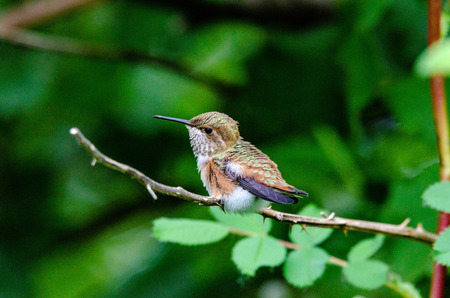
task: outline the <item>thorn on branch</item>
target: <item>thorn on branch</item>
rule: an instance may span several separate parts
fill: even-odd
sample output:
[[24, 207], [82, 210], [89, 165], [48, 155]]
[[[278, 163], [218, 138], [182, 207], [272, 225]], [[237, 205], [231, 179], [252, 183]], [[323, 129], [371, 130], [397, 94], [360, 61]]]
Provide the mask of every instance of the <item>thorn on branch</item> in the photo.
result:
[[399, 226], [401, 228], [406, 228], [410, 222], [410, 218], [406, 218]]
[[290, 222], [289, 227], [289, 233], [292, 233], [292, 231], [294, 224], [291, 224]]
[[224, 213], [226, 213], [224, 206], [222, 203], [216, 200], [215, 203], [215, 204], [221, 208]]
[[302, 232], [303, 231], [308, 235], [309, 235], [308, 230], [307, 232], [306, 225], [305, 224], [301, 224], [302, 228]]
[[419, 222], [417, 225], [416, 230], [421, 233], [426, 231], [424, 229], [423, 227], [423, 224]]
[[320, 212], [321, 215], [327, 220], [333, 220], [335, 217], [335, 212], [333, 212], [329, 215], [328, 215], [324, 212]]

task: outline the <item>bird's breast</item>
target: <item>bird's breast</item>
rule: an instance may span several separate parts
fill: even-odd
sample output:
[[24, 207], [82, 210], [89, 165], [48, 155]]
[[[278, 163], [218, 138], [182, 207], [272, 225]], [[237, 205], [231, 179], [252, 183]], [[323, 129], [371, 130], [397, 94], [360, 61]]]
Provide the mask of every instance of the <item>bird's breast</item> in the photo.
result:
[[204, 185], [208, 191], [209, 195], [218, 198], [222, 198], [227, 196], [233, 193], [237, 187], [237, 183], [227, 176], [223, 169], [221, 169], [211, 158], [210, 160], [202, 163], [199, 167], [201, 175], [201, 179]]

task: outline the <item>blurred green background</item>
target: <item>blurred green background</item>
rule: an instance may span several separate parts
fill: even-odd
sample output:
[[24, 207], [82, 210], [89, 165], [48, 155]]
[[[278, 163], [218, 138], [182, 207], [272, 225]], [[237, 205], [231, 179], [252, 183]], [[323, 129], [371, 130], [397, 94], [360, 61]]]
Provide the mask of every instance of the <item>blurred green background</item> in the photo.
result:
[[[288, 183], [311, 193], [309, 198], [295, 206], [276, 206], [277, 210], [295, 213], [309, 201], [342, 216], [398, 224], [410, 216], [412, 227], [422, 222], [426, 230], [435, 231], [436, 212], [421, 205], [421, 193], [438, 178], [438, 164], [428, 82], [415, 76], [412, 69], [415, 60], [426, 46], [426, 2], [417, 0], [319, 1], [286, 1], [282, 6], [263, 1], [179, 1], [104, 1], [47, 21], [32, 28], [35, 32], [149, 54], [171, 62], [170, 66], [137, 59], [131, 62], [61, 54], [18, 47], [0, 39], [0, 228], [0, 297], [138, 296], [165, 297], [231, 297], [349, 297], [359, 294], [369, 297], [398, 297], [386, 288], [368, 292], [355, 288], [344, 281], [339, 268], [330, 267], [313, 287], [299, 290], [291, 286], [282, 278], [281, 269], [260, 269], [252, 280], [240, 275], [230, 259], [230, 249], [239, 237], [234, 236], [213, 245], [190, 247], [161, 243], [151, 237], [151, 222], [161, 216], [212, 219], [207, 208], [162, 195], [154, 202], [144, 188], [128, 177], [100, 166], [90, 167], [90, 157], [77, 145], [68, 130], [75, 125], [107, 155], [135, 167], [157, 181], [206, 195], [196, 168], [196, 161], [191, 151], [186, 130], [183, 126], [153, 119], [154, 114], [185, 118], [209, 111], [222, 111], [239, 122], [241, 135], [275, 160]], [[391, 265], [391, 270], [416, 285], [427, 296], [431, 270], [431, 249], [425, 245], [389, 236], [377, 257]], [[330, 254], [345, 259], [350, 247], [369, 234], [337, 232], [322, 245]], [[286, 239], [289, 228], [286, 224], [274, 223], [274, 235]], [[2, 11], [23, 1], [0, 1]]]

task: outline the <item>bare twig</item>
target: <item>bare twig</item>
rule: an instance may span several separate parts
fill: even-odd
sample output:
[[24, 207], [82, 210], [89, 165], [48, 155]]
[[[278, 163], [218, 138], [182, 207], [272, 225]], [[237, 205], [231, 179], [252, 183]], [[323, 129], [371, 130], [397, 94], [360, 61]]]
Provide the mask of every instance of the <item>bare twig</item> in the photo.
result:
[[197, 73], [191, 69], [176, 61], [164, 58], [148, 53], [144, 53], [134, 49], [126, 49], [81, 41], [75, 39], [53, 35], [26, 29], [27, 26], [35, 25], [96, 2], [100, 2], [100, 0], [42, 0], [21, 5], [7, 10], [0, 15], [0, 39], [12, 45], [34, 50], [47, 51], [62, 54], [110, 61], [162, 66], [172, 70], [183, 76], [212, 86], [218, 88], [225, 88], [226, 84], [217, 79]]
[[[304, 216], [277, 211], [270, 208], [262, 208], [259, 212], [262, 216], [274, 219], [274, 220], [284, 222], [291, 224], [298, 224], [302, 226], [313, 226], [317, 227], [338, 229], [346, 231], [349, 230], [372, 233], [378, 233], [406, 238], [432, 245], [436, 239], [436, 234], [430, 233], [423, 230], [423, 228], [415, 228], [408, 227], [403, 224], [396, 225], [337, 217], [317, 218]], [[78, 128], [73, 128], [69, 131], [93, 157], [95, 161], [112, 169], [131, 176], [145, 186], [155, 191], [174, 196], [188, 201], [195, 202], [206, 206], [221, 205], [219, 200], [215, 198], [202, 196], [187, 191], [180, 187], [170, 187], [157, 182], [149, 178], [137, 170], [127, 165], [118, 162], [101, 153], [81, 132]]]
[[72, 128], [70, 132], [78, 141], [82, 147], [86, 149], [92, 156], [95, 160], [92, 164], [100, 163], [112, 169], [128, 175], [135, 179], [147, 188], [154, 199], [156, 199], [155, 191], [180, 198], [185, 200], [200, 203], [198, 204], [208, 206], [217, 205], [221, 205], [218, 199], [207, 197], [192, 193], [180, 187], [171, 187], [157, 182], [151, 179], [139, 171], [127, 165], [118, 162], [101, 153], [81, 132], [78, 128]]
[[27, 2], [18, 6], [3, 11], [0, 16], [0, 21], [3, 25], [8, 27], [21, 26], [27, 26], [39, 24], [48, 20], [88, 5], [101, 1], [99, 0], [44, 0], [38, 1]]

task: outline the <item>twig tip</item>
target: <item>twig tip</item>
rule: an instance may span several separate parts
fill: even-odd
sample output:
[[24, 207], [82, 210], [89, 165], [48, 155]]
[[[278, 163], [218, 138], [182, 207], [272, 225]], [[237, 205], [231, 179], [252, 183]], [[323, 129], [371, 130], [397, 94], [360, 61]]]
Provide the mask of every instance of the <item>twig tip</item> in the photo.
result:
[[76, 127], [74, 127], [70, 129], [70, 134], [72, 135], [76, 135], [80, 133], [80, 130]]
[[149, 184], [146, 185], [147, 190], [154, 200], [157, 200], [157, 196], [155, 192], [153, 190]]

